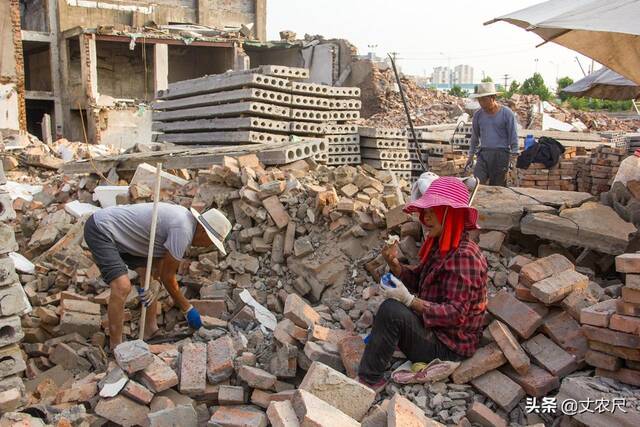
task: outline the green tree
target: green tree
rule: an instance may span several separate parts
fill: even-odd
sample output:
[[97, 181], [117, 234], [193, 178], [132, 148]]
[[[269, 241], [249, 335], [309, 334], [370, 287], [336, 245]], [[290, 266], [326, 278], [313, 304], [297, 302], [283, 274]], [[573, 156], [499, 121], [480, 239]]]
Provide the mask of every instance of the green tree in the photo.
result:
[[552, 96], [552, 94], [545, 84], [543, 78], [540, 73], [535, 72], [533, 76], [525, 80], [522, 85], [520, 89], [520, 94], [530, 94], [537, 95], [543, 100], [548, 101]]
[[470, 96], [468, 91], [463, 89], [459, 85], [455, 85], [448, 91], [450, 95], [463, 98]]
[[493, 79], [489, 76], [484, 77], [481, 81], [482, 83], [493, 82]]
[[506, 98], [510, 98], [513, 94], [518, 93], [519, 89], [520, 89], [520, 85], [517, 81], [513, 80], [510, 85], [508, 89], [504, 94], [505, 99]]
[[557, 85], [558, 85], [556, 94], [560, 99], [560, 100], [564, 102], [565, 100], [569, 98], [569, 95], [562, 92], [562, 88], [563, 89], [570, 85], [574, 83], [573, 79], [567, 76], [560, 78], [557, 83]]

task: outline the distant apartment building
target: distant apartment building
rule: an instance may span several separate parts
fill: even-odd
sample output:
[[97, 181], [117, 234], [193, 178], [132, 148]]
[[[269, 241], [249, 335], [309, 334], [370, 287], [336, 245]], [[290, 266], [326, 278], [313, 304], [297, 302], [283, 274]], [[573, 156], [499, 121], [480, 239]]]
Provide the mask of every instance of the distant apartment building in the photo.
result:
[[452, 70], [448, 67], [434, 67], [432, 75], [432, 84], [450, 84], [452, 77]]
[[456, 66], [453, 71], [453, 80], [454, 84], [470, 84], [474, 83], [474, 70], [472, 66], [463, 64]]

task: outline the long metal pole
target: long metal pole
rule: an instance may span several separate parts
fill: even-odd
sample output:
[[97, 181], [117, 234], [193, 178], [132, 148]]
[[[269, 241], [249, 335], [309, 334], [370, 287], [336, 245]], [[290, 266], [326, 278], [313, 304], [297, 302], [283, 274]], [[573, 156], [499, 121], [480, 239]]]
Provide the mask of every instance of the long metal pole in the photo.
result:
[[[394, 59], [391, 54], [388, 54], [396, 80], [399, 90], [406, 115], [417, 154], [418, 154], [418, 160], [424, 172], [428, 171], [427, 167], [426, 167], [422, 157], [422, 153], [416, 138], [414, 127], [410, 115], [407, 102], [396, 67]], [[427, 153], [427, 164], [428, 162], [428, 151]]]
[[[160, 194], [161, 179], [162, 163], [156, 163], [156, 172], [154, 192], [154, 197], [152, 213], [152, 220], [151, 224], [149, 242], [147, 263], [146, 267], [143, 291], [147, 291], [149, 287], [151, 277], [153, 262], [153, 257], [156, 231], [157, 223], [158, 209]], [[139, 328], [139, 339], [143, 341], [144, 337], [146, 318], [147, 308], [143, 303], [141, 314]]]

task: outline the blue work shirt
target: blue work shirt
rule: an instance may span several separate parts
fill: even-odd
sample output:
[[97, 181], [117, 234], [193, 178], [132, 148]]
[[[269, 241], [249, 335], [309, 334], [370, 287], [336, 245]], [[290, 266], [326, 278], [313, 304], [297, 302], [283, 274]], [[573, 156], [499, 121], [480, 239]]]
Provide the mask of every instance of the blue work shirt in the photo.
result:
[[496, 113], [492, 115], [481, 109], [475, 112], [472, 119], [472, 133], [470, 141], [469, 155], [471, 156], [477, 152], [478, 147], [482, 149], [502, 149], [514, 154], [518, 154], [518, 141], [516, 120], [513, 111], [502, 105]]

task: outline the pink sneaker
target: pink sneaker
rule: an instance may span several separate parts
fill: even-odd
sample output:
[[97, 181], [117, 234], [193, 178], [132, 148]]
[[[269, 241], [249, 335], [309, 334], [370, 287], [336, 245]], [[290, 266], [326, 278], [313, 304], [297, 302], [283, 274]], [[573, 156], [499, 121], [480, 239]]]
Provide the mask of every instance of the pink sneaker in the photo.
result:
[[364, 379], [360, 376], [358, 376], [358, 381], [362, 384], [370, 388], [376, 392], [376, 394], [378, 394], [384, 390], [387, 384], [387, 380], [383, 378], [374, 384], [370, 383]]

